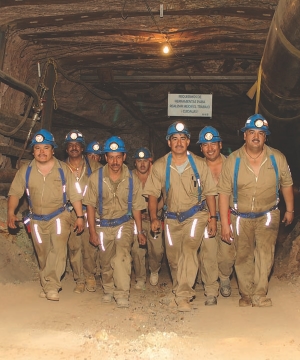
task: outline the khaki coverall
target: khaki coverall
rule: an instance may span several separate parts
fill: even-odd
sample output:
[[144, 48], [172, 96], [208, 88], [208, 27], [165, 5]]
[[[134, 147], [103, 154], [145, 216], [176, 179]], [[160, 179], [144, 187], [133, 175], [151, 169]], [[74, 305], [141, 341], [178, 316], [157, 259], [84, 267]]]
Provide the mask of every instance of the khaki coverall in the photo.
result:
[[[65, 271], [67, 251], [67, 243], [70, 232], [71, 214], [66, 210], [48, 221], [34, 220], [30, 220], [31, 233], [35, 250], [38, 258], [41, 284], [45, 294], [51, 290], [57, 290], [61, 289], [61, 277]], [[31, 163], [32, 169], [29, 178], [29, 190], [32, 206], [32, 213], [39, 215], [47, 215], [57, 210], [63, 206], [63, 186], [60, 174], [58, 168], [61, 167], [64, 173], [66, 184], [66, 194], [70, 201], [78, 201], [82, 200], [82, 194], [76, 190], [74, 178], [68, 167], [63, 163], [54, 158], [55, 163], [51, 171], [45, 176], [40, 173], [37, 167], [35, 159]], [[28, 165], [23, 165], [17, 173], [10, 188], [8, 196], [13, 195], [20, 199], [24, 193], [26, 185], [25, 175]]]
[[[85, 283], [86, 278], [94, 277], [96, 273], [97, 265], [96, 261], [97, 259], [98, 248], [92, 245], [89, 241], [89, 236], [88, 225], [87, 220], [85, 220], [85, 230], [80, 234], [78, 234], [73, 231], [75, 222], [78, 219], [74, 210], [71, 213], [71, 229], [70, 236], [68, 242], [69, 256], [70, 262], [73, 272], [74, 280], [78, 283]], [[84, 195], [87, 188], [88, 180], [88, 166], [90, 166], [90, 171], [92, 172], [103, 166], [100, 163], [92, 160], [86, 160], [89, 162], [88, 165], [84, 159], [84, 165], [81, 173], [79, 179], [79, 184], [81, 189]], [[86, 219], [86, 210], [83, 206], [83, 213]], [[69, 167], [72, 172], [71, 166]], [[76, 176], [74, 173], [74, 179]]]
[[263, 216], [256, 218], [243, 218], [239, 216], [231, 215], [231, 222], [233, 226], [234, 238], [233, 243], [236, 249], [236, 254], [235, 269], [238, 281], [239, 289], [242, 297], [266, 296], [268, 289], [268, 279], [273, 265], [274, 259], [275, 244], [277, 238], [280, 220], [280, 213], [278, 209], [269, 212], [270, 209], [276, 204], [276, 175], [270, 157], [272, 153], [275, 157], [279, 175], [279, 185], [284, 187], [291, 186], [293, 183], [289, 168], [285, 156], [279, 151], [264, 145], [266, 149], [266, 154], [259, 171], [259, 176], [256, 177], [250, 166], [247, 158], [242, 147], [229, 156], [224, 164], [219, 182], [217, 187], [219, 193], [225, 194], [230, 196], [230, 207], [233, 208], [233, 193], [234, 171], [236, 158], [241, 157], [240, 166], [238, 174], [238, 198], [237, 202], [238, 206], [238, 211], [244, 213], [257, 212], [268, 212]]
[[[130, 254], [133, 242], [134, 220], [130, 220], [119, 225], [111, 227], [102, 227], [96, 226], [96, 231], [99, 236], [100, 262], [102, 281], [104, 293], [113, 295], [115, 299], [120, 298], [128, 298], [130, 289], [131, 263], [132, 259]], [[101, 218], [109, 220], [118, 218], [128, 213], [129, 178], [130, 174], [127, 166], [123, 164], [122, 171], [120, 179], [116, 182], [110, 181], [108, 170], [108, 165], [103, 166], [103, 173], [102, 200], [103, 212]], [[100, 220], [99, 207], [99, 199], [98, 188], [99, 170], [97, 170], [89, 178], [87, 191], [84, 197], [83, 204], [93, 206], [96, 210], [96, 217]], [[133, 174], [133, 189], [132, 208], [135, 210], [142, 210], [145, 206], [141, 191], [139, 179]]]
[[[143, 197], [144, 201], [144, 208], [142, 212], [142, 228], [145, 233], [147, 240], [147, 247], [140, 247], [137, 235], [134, 235], [134, 241], [131, 254], [132, 254], [133, 264], [134, 269], [136, 278], [136, 281], [146, 282], [146, 255], [148, 252], [148, 258], [149, 268], [151, 273], [156, 273], [160, 270], [163, 257], [164, 253], [163, 238], [162, 233], [162, 227], [158, 233], [154, 234], [151, 231], [151, 226], [150, 219], [148, 211], [148, 204], [145, 197]], [[136, 174], [137, 170], [132, 171]]]
[[[199, 211], [194, 215], [180, 223], [177, 219], [165, 219], [165, 239], [166, 253], [171, 273], [173, 284], [173, 291], [176, 296], [176, 303], [182, 299], [186, 299], [190, 300], [195, 294], [193, 287], [196, 277], [198, 269], [198, 264], [197, 251], [201, 243], [206, 225], [208, 221], [208, 211]], [[176, 166], [172, 160], [170, 175], [170, 187], [167, 197], [166, 190], [166, 174], [167, 158], [169, 154], [167, 154], [159, 159], [153, 164], [151, 173], [148, 178], [143, 191], [144, 195], [152, 195], [159, 199], [162, 190], [164, 200], [167, 207], [167, 211], [174, 212], [183, 212], [188, 210], [199, 203], [198, 196], [198, 188], [196, 176], [189, 162], [181, 175], [177, 170]], [[205, 200], [205, 195], [217, 195], [216, 188], [210, 171], [204, 159], [197, 156], [191, 153], [200, 176], [201, 186], [201, 201]]]
[[[222, 281], [228, 280], [232, 272], [235, 256], [235, 247], [221, 240], [221, 223], [219, 218], [217, 224], [217, 231], [215, 237], [209, 237], [205, 232], [200, 249], [199, 256], [201, 278], [204, 284], [205, 294], [207, 296], [218, 296], [219, 287], [218, 278]], [[219, 213], [218, 200], [218, 195], [216, 198], [216, 206], [217, 214]], [[225, 156], [221, 154], [223, 162], [227, 159]]]

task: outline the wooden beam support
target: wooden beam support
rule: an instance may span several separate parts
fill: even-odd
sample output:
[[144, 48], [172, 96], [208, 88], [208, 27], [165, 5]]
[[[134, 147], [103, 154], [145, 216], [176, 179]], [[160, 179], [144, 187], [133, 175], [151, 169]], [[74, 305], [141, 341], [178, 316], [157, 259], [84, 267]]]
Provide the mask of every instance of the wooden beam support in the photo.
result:
[[[0, 153], [5, 155], [8, 156], [13, 156], [18, 158], [23, 150], [23, 149], [20, 148], [15, 146], [10, 145], [6, 145], [0, 144]], [[26, 150], [23, 155], [22, 157], [26, 159], [32, 159], [32, 155], [30, 151]]]

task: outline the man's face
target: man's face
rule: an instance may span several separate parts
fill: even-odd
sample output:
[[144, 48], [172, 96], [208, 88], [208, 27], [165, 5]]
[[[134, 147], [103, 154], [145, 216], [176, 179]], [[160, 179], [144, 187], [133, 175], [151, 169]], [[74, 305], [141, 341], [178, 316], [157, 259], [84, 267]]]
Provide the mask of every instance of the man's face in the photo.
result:
[[188, 147], [190, 143], [190, 139], [184, 134], [180, 133], [176, 133], [178, 134], [171, 135], [170, 139], [168, 141], [168, 145], [171, 149], [172, 153], [173, 153], [178, 155], [186, 153]]
[[212, 162], [213, 162], [220, 156], [220, 152], [222, 148], [222, 142], [211, 142], [209, 143], [202, 143], [200, 147], [202, 152], [206, 159]]
[[107, 162], [109, 169], [115, 173], [117, 173], [121, 171], [121, 168], [126, 158], [126, 154], [124, 154], [121, 152], [109, 152], [105, 154], [105, 158]]
[[249, 149], [255, 149], [262, 150], [266, 139], [266, 135], [264, 131], [260, 130], [250, 129], [246, 131], [245, 130], [244, 137], [245, 143], [248, 148], [249, 146]]
[[101, 158], [101, 155], [98, 154], [88, 153], [87, 156], [88, 159], [93, 160], [99, 162]]
[[142, 174], [146, 174], [149, 170], [151, 162], [150, 159], [136, 159], [135, 161], [135, 165], [138, 172]]
[[48, 144], [37, 144], [33, 146], [33, 155], [36, 161], [40, 163], [46, 163], [53, 158], [54, 151], [52, 146]]
[[81, 143], [73, 141], [67, 143], [66, 151], [69, 157], [72, 158], [77, 158], [81, 157], [84, 149]]

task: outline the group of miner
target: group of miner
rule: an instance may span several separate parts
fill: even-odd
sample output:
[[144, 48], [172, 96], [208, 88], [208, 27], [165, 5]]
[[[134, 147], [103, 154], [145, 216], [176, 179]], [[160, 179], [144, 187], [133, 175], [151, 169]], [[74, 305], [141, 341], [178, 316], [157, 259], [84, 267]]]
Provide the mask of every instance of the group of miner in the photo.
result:
[[[26, 193], [30, 212], [23, 218], [24, 224], [29, 225], [34, 246], [38, 260], [41, 288], [40, 297], [58, 302], [68, 255], [76, 284], [73, 292], [80, 294], [86, 290], [92, 292], [97, 291], [96, 274], [100, 271], [103, 303], [115, 303], [118, 308], [129, 308], [132, 267], [135, 275], [135, 290], [146, 290], [147, 273], [151, 286], [159, 285], [159, 274], [164, 256], [167, 260], [172, 280], [172, 291], [167, 298], [181, 312], [191, 311], [196, 293], [194, 288], [198, 277], [204, 285], [205, 305], [217, 305], [218, 294], [228, 298], [231, 294], [231, 277], [234, 269], [240, 294], [239, 307], [251, 306], [266, 307], [272, 305], [272, 300], [267, 296], [269, 279], [274, 260], [274, 253], [280, 222], [290, 225], [294, 218], [294, 200], [291, 174], [285, 155], [265, 143], [270, 132], [267, 120], [261, 114], [254, 114], [248, 118], [243, 129], [244, 145], [226, 157], [222, 153], [222, 140], [217, 129], [207, 125], [200, 131], [198, 142], [203, 158], [188, 151], [192, 135], [183, 121], [177, 121], [167, 128], [166, 140], [170, 150], [167, 154], [153, 162], [152, 154], [146, 146], [135, 150], [134, 157], [135, 170], [130, 170], [125, 163], [127, 152], [124, 141], [118, 136], [109, 137], [102, 146], [96, 141], [86, 144], [83, 134], [77, 130], [72, 130], [66, 135], [64, 144], [67, 157], [63, 162], [53, 155], [57, 146], [53, 135], [43, 128], [33, 135], [31, 145], [33, 160], [21, 166], [12, 182], [8, 196], [8, 227], [15, 229], [19, 220], [16, 214], [20, 199]], [[281, 218], [278, 206], [280, 194], [285, 202], [285, 212]]]

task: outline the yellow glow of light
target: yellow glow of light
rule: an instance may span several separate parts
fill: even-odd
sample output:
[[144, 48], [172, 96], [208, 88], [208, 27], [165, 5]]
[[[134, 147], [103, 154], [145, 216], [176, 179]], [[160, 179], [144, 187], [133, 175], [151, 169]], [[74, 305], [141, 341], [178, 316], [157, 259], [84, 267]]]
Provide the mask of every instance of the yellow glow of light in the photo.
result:
[[168, 45], [164, 45], [163, 48], [163, 52], [164, 54], [168, 54], [170, 51], [170, 49]]

